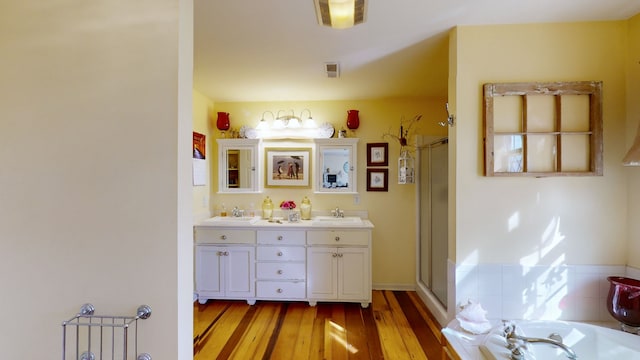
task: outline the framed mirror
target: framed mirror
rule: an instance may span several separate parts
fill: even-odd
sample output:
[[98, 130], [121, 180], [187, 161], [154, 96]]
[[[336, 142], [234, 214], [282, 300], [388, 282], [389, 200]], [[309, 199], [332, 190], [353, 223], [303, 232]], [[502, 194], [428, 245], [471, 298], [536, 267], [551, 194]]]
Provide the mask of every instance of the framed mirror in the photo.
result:
[[260, 192], [259, 179], [258, 153], [259, 143], [259, 139], [217, 139], [218, 145], [218, 154], [219, 158], [218, 165], [218, 173], [219, 193], [255, 193]]
[[358, 138], [344, 138], [342, 139], [316, 139], [316, 151], [317, 155], [316, 164], [316, 183], [315, 189], [317, 193], [357, 193], [357, 169], [356, 164], [357, 160], [356, 156]]

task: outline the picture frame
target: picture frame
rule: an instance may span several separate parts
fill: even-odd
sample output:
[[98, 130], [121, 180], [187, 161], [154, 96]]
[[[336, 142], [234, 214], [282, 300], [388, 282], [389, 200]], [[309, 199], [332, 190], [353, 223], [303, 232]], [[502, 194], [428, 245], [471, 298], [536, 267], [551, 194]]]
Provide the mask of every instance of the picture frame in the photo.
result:
[[367, 143], [367, 166], [388, 166], [388, 143]]
[[206, 159], [206, 135], [197, 132], [193, 132], [193, 141], [192, 150], [194, 159]]
[[307, 188], [311, 186], [311, 148], [265, 148], [265, 187], [284, 187]]
[[384, 168], [385, 169], [373, 169], [367, 168], [367, 191], [375, 191], [388, 192], [388, 169]]

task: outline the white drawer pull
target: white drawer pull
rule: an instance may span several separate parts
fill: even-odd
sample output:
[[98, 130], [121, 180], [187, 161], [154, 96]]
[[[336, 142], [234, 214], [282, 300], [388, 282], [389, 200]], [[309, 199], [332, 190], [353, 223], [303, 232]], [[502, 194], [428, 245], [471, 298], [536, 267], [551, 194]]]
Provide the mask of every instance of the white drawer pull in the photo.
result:
[[280, 275], [283, 274], [283, 270], [278, 270], [277, 273], [278, 274]]
[[335, 241], [340, 241], [340, 237], [338, 236], [336, 236], [335, 239]]
[[283, 241], [283, 236], [281, 235], [280, 234], [277, 238], [277, 240], [281, 241], [282, 239]]
[[283, 251], [282, 253], [281, 251], [277, 253], [277, 256], [281, 257], [282, 255], [283, 257]]
[[277, 290], [278, 293], [282, 293], [283, 291], [283, 289], [279, 288]]
[[227, 236], [225, 235], [221, 235], [221, 237], [219, 237], [223, 240], [226, 240], [227, 238]]

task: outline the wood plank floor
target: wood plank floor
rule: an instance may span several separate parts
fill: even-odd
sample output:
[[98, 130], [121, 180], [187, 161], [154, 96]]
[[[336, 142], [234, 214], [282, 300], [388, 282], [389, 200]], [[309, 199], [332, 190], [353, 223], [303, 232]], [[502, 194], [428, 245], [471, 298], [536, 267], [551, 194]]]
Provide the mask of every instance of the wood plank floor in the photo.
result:
[[282, 302], [258, 301], [253, 307], [242, 301], [209, 300], [205, 305], [194, 303], [194, 360], [231, 359], [393, 359], [442, 359], [442, 343], [439, 327], [415, 292], [397, 291], [373, 291], [373, 304], [363, 310], [359, 303], [319, 303], [314, 308], [303, 302]]

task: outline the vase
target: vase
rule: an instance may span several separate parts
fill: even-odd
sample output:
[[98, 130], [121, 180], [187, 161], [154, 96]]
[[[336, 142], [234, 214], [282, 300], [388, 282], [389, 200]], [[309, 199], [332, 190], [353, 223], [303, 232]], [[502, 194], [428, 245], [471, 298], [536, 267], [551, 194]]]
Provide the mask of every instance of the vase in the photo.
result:
[[272, 217], [273, 213], [273, 203], [271, 199], [267, 196], [262, 205], [262, 218], [265, 219], [269, 219]]
[[217, 115], [217, 120], [216, 125], [219, 130], [224, 131], [229, 129], [230, 127], [229, 113], [225, 112], [218, 112]]
[[348, 114], [347, 119], [347, 127], [352, 130], [358, 129], [359, 125], [359, 111], [357, 110], [348, 110], [347, 113]]
[[309, 199], [305, 196], [302, 201], [300, 207], [300, 216], [302, 220], [310, 220], [311, 218], [311, 203]]

